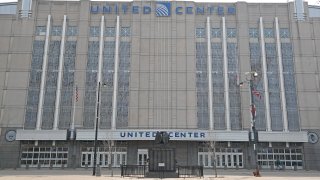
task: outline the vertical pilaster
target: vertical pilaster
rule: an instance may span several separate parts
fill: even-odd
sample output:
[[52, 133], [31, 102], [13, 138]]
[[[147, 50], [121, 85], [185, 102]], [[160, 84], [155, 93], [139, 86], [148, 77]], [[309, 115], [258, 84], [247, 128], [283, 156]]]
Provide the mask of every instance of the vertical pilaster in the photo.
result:
[[[262, 66], [263, 79], [264, 89], [265, 98], [266, 116], [266, 120], [267, 128], [266, 126], [267, 131], [271, 131], [271, 126], [270, 109], [268, 85], [267, 67], [266, 56], [265, 46], [264, 33], [263, 19], [261, 16], [259, 21], [260, 35], [260, 46], [261, 50]], [[251, 91], [250, 93], [252, 93]]]
[[60, 106], [61, 93], [62, 79], [63, 70], [64, 60], [65, 39], [66, 29], [66, 21], [67, 17], [65, 14], [64, 17], [62, 31], [61, 44], [60, 49], [59, 62], [59, 66], [58, 73], [56, 97], [55, 104], [54, 120], [53, 129], [56, 130], [58, 129], [59, 114]]
[[[95, 97], [99, 98], [101, 89], [101, 85], [104, 86], [100, 83], [102, 83], [102, 76], [103, 58], [104, 40], [104, 16], [101, 17], [100, 28], [99, 45], [98, 63], [97, 81], [97, 96]], [[96, 117], [99, 117], [100, 120], [100, 113], [98, 115], [96, 111]], [[99, 103], [102, 101], [98, 99], [97, 98], [97, 102]], [[97, 124], [94, 125], [97, 126]], [[100, 110], [98, 111], [100, 112]]]
[[117, 16], [116, 25], [116, 34], [115, 51], [115, 61], [114, 66], [115, 64], [114, 71], [114, 82], [113, 97], [112, 108], [113, 106], [112, 117], [111, 129], [114, 130], [116, 129], [116, 124], [117, 106], [117, 97], [118, 81], [118, 77], [119, 59], [119, 49], [120, 41], [119, 43], [120, 37], [120, 27], [119, 16]]
[[209, 110], [209, 124], [210, 130], [213, 130], [214, 128], [213, 105], [213, 101], [212, 84], [212, 64], [211, 47], [211, 39], [210, 34], [211, 36], [210, 25], [210, 17], [207, 17], [207, 53], [207, 65], [208, 71], [207, 69], [208, 81], [208, 86], [209, 104], [208, 106]]
[[226, 30], [226, 26], [225, 17], [222, 17], [222, 28], [223, 32], [222, 36], [223, 40], [222, 39], [223, 47], [223, 57], [224, 69], [223, 67], [224, 75], [224, 85], [225, 89], [224, 93], [225, 99], [225, 114], [226, 124], [226, 128], [229, 132], [231, 130], [230, 117], [230, 108], [229, 91], [229, 85], [228, 70], [228, 66], [227, 49], [227, 41]]
[[281, 48], [280, 35], [279, 26], [278, 17], [275, 17], [276, 36], [277, 51], [278, 61], [279, 72], [280, 84], [280, 95], [282, 107], [282, 112], [284, 129], [283, 129], [284, 131], [288, 131], [288, 124], [287, 111], [285, 94], [284, 81], [283, 71], [282, 56]]
[[39, 102], [38, 107], [37, 118], [36, 129], [39, 130], [41, 129], [41, 124], [42, 118], [41, 120], [43, 110], [43, 106], [45, 89], [45, 83], [47, 68], [49, 42], [50, 41], [49, 36], [50, 38], [51, 19], [51, 15], [49, 14], [47, 19], [46, 32], [45, 43], [43, 59], [42, 69], [41, 82], [40, 87]]

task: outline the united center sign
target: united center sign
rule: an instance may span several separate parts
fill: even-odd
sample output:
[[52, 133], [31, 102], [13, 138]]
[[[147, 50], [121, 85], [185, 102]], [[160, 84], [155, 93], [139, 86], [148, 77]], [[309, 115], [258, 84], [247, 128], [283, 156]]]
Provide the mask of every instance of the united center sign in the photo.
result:
[[166, 2], [160, 1], [162, 2], [155, 2], [155, 6], [145, 5], [136, 5], [133, 3], [107, 3], [104, 5], [96, 4], [92, 4], [89, 11], [93, 14], [143, 14], [147, 15], [153, 13], [158, 17], [167, 17], [172, 15], [170, 14], [183, 15], [183, 14], [190, 15], [194, 14], [197, 15], [209, 15], [216, 14], [220, 16], [227, 15], [236, 15], [236, 9], [234, 5], [223, 6], [219, 5], [208, 4], [204, 4], [193, 6], [187, 5], [189, 6], [182, 6], [178, 4], [180, 3], [175, 3], [174, 5], [170, 2]]

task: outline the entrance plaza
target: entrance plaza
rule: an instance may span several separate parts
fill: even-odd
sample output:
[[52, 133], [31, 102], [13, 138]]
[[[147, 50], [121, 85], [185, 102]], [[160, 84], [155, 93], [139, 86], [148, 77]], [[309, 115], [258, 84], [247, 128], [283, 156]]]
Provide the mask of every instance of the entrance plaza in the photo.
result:
[[[111, 178], [111, 171], [105, 168], [101, 168], [101, 176], [97, 177], [92, 175], [92, 168], [85, 169], [81, 168], [73, 169], [63, 169], [65, 170], [57, 169], [35, 169], [31, 168], [29, 169], [19, 168], [15, 170], [13, 169], [4, 169], [0, 170], [0, 180], [12, 180], [10, 179], [19, 180], [41, 180], [39, 179], [54, 180], [58, 179], [61, 180], [82, 180], [101, 179], [116, 180], [120, 179], [124, 180], [129, 179], [139, 179], [136, 177], [126, 177], [122, 178], [120, 175], [120, 168], [113, 169], [113, 175]], [[309, 179], [313, 180], [319, 179], [320, 175], [320, 171], [308, 171], [302, 170], [298, 171], [288, 170], [281, 171], [277, 170], [272, 171], [270, 170], [262, 170], [261, 173], [262, 177], [254, 177], [251, 173], [255, 170], [241, 169], [237, 170], [233, 169], [224, 170], [218, 169], [218, 177], [216, 178], [214, 176], [214, 171], [211, 169], [204, 169], [204, 177], [200, 178], [205, 180], [216, 179], [231, 180], [234, 179], [247, 179], [272, 180], [284, 180], [288, 179], [292, 180]], [[201, 179], [198, 177], [194, 178], [186, 178], [189, 179]], [[146, 179], [159, 179], [157, 178], [143, 178]], [[186, 179], [184, 178], [178, 178], [181, 179]]]

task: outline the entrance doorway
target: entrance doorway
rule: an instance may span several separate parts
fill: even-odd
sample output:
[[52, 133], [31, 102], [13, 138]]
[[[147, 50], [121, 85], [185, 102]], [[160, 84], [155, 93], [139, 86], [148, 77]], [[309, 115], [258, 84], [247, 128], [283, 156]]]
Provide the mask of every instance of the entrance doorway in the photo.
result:
[[137, 162], [138, 165], [147, 165], [148, 163], [148, 157], [149, 159], [148, 153], [148, 149], [138, 149]]
[[[225, 149], [217, 149], [217, 151], [215, 154], [216, 160], [216, 164], [217, 168], [225, 168], [223, 167], [232, 168], [243, 168], [243, 152], [239, 149], [234, 149], [229, 148]], [[202, 152], [198, 152], [198, 164], [203, 166], [206, 167], [213, 167], [214, 165], [214, 161], [213, 154], [212, 152], [204, 151]]]

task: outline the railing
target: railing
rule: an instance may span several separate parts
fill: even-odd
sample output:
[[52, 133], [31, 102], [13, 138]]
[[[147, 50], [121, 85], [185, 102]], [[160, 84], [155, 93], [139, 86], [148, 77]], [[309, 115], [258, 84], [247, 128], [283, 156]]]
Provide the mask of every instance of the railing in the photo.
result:
[[179, 177], [203, 177], [203, 166], [178, 166], [178, 173]]
[[132, 176], [139, 177], [145, 177], [145, 176], [148, 171], [148, 166], [146, 165], [121, 165], [121, 177], [128, 177]]
[[[146, 165], [121, 165], [121, 177], [146, 177], [146, 175], [149, 171], [148, 170], [148, 166]], [[178, 174], [178, 177], [203, 177], [203, 166], [177, 166], [177, 171], [179, 172], [174, 172]], [[163, 171], [164, 174], [167, 171]]]

